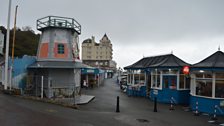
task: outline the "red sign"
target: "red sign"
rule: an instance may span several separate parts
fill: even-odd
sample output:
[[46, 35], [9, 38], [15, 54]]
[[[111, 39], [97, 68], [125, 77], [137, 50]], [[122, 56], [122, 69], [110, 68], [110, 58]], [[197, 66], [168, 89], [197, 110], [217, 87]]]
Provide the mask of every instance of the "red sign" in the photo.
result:
[[190, 70], [189, 66], [184, 66], [182, 71], [183, 71], [184, 74], [189, 74]]

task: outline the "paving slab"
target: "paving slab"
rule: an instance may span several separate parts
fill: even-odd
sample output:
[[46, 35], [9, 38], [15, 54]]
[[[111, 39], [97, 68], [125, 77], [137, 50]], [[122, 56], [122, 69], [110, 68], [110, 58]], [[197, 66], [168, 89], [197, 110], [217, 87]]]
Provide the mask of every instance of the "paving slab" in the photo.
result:
[[76, 99], [76, 104], [81, 105], [82, 104], [86, 104], [93, 100], [95, 97], [96, 96], [88, 95], [80, 95], [82, 96], [77, 96]]
[[[73, 105], [74, 103], [78, 105], [87, 104], [95, 98], [95, 96], [91, 95], [79, 95], [74, 98], [58, 98], [54, 100], [56, 101], [67, 104]], [[74, 101], [75, 98], [75, 103]]]

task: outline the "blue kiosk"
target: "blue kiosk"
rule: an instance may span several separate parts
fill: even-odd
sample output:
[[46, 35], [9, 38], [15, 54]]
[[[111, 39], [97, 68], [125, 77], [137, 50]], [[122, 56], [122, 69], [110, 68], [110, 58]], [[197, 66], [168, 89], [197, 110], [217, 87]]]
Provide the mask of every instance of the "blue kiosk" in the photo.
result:
[[[187, 75], [183, 74], [182, 70], [184, 66], [189, 66], [189, 64], [183, 61], [174, 55], [172, 54], [165, 54], [167, 55], [162, 55], [149, 57], [145, 57], [132, 65], [124, 68], [128, 70], [128, 83], [129, 87], [127, 92], [129, 95], [133, 94], [135, 94], [131, 92], [135, 89], [135, 85], [140, 83], [139, 82], [134, 80], [136, 80], [136, 79], [145, 83], [142, 84], [145, 85], [146, 94], [149, 94], [152, 101], [156, 96], [158, 101], [159, 102], [166, 103], [170, 103], [172, 99], [172, 101], [177, 104], [189, 104], [190, 81], [190, 79]], [[135, 76], [139, 74], [142, 75], [144, 73], [145, 77], [141, 79], [141, 76], [138, 78]], [[143, 91], [140, 88], [140, 95]]]
[[220, 115], [224, 115], [224, 54], [222, 51], [218, 51], [206, 58], [200, 62], [195, 64], [191, 67], [191, 74], [190, 72], [191, 80], [190, 105], [191, 109], [195, 111], [197, 106], [198, 111], [201, 112], [210, 114], [214, 114], [214, 111], [218, 112], [215, 114]]

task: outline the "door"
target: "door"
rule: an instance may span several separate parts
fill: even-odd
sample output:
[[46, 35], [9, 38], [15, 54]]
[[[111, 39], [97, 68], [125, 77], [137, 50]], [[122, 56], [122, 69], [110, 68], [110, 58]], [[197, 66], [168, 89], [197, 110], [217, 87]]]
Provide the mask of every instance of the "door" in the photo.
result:
[[177, 76], [173, 75], [166, 75], [164, 76], [163, 77], [163, 90], [162, 88], [163, 92], [163, 100], [164, 102], [168, 102], [169, 104], [171, 97], [174, 97], [174, 94], [176, 90], [177, 80]]

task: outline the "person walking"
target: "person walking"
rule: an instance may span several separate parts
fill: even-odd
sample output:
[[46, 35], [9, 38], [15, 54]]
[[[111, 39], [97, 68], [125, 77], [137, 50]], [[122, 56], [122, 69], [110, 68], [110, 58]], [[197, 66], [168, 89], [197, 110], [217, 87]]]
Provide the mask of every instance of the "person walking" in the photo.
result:
[[87, 90], [88, 88], [88, 82], [87, 84], [86, 80], [83, 81], [83, 85]]

